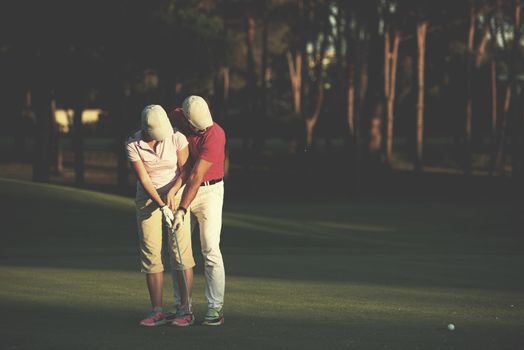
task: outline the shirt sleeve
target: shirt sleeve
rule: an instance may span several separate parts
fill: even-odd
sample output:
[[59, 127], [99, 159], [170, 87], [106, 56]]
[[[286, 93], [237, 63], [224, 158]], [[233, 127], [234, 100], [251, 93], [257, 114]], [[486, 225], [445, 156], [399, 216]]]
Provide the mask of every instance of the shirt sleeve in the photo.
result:
[[126, 144], [126, 149], [127, 157], [129, 161], [134, 162], [141, 160], [140, 155], [139, 155], [135, 145], [134, 142], [130, 141], [129, 140]]
[[178, 151], [182, 149], [188, 145], [188, 143], [187, 139], [182, 133], [177, 131], [178, 132], [175, 132], [173, 136], [177, 152]]

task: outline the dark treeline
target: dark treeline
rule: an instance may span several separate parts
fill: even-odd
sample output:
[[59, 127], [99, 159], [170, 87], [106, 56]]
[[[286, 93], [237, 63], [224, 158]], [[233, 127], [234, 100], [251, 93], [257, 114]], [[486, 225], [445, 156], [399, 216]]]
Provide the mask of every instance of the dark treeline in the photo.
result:
[[[53, 117], [56, 108], [73, 110], [72, 140], [77, 184], [84, 183], [82, 110], [95, 106], [107, 112], [119, 162], [119, 184], [127, 183], [127, 166], [121, 142], [137, 124], [140, 109], [147, 103], [159, 103], [170, 109], [188, 94], [200, 94], [208, 98], [217, 120], [225, 126], [229, 136], [242, 139], [242, 162], [248, 163], [263, 151], [269, 138], [285, 139], [290, 157], [302, 157], [304, 152], [314, 154], [322, 139], [329, 149], [334, 140], [344, 140], [343, 151], [332, 151], [354, 174], [392, 167], [398, 146], [407, 151], [415, 171], [422, 172], [427, 162], [427, 138], [443, 139], [448, 153], [467, 176], [473, 173], [476, 155], [484, 154], [489, 160], [488, 171], [494, 175], [503, 174], [507, 164], [515, 178], [524, 178], [524, 113], [522, 93], [524, 78], [522, 4], [520, 0], [451, 1], [409, 0], [262, 0], [36, 1], [2, 1], [0, 45], [2, 116], [5, 134], [14, 135], [16, 151], [23, 153], [25, 136], [34, 137], [34, 180], [47, 182], [52, 168], [59, 169], [58, 132]], [[401, 147], [395, 139], [407, 140]]]

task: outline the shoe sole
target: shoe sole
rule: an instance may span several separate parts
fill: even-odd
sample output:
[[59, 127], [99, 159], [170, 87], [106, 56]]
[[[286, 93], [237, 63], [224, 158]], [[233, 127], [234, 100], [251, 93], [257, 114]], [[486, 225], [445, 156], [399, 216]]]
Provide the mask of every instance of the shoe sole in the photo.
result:
[[181, 327], [186, 327], [190, 326], [194, 324], [194, 320], [193, 320], [189, 323], [179, 324], [174, 321], [171, 324], [171, 325]]
[[164, 321], [161, 321], [151, 324], [142, 323], [141, 321], [140, 326], [151, 327], [153, 327], [163, 325], [167, 323], [168, 321], [166, 320], [162, 320]]
[[211, 321], [203, 321], [202, 325], [207, 326], [219, 326], [224, 324], [224, 317], [223, 317], [218, 321], [213, 322]]

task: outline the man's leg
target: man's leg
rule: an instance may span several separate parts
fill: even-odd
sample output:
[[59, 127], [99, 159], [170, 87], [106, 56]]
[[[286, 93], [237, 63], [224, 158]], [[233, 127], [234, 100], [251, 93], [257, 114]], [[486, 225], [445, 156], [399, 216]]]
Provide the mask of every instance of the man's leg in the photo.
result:
[[201, 250], [204, 258], [205, 278], [205, 294], [208, 304], [208, 309], [214, 309], [221, 310], [224, 302], [225, 280], [225, 273], [222, 255], [219, 247], [222, 222], [223, 188], [223, 182], [215, 185], [200, 188], [200, 189], [192, 205], [192, 211], [198, 221], [201, 244]]

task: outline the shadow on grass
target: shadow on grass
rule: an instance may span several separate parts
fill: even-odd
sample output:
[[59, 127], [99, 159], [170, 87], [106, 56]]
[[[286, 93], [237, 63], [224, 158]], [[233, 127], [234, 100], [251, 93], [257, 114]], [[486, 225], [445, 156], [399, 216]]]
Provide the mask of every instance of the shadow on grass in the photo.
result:
[[445, 330], [445, 321], [437, 323], [415, 319], [382, 319], [372, 316], [368, 319], [348, 315], [346, 320], [338, 322], [329, 321], [329, 315], [313, 315], [306, 319], [290, 319], [280, 313], [270, 317], [262, 317], [256, 314], [239, 314], [232, 310], [227, 314], [226, 323], [223, 327], [210, 328], [198, 325], [188, 328], [179, 328], [171, 326], [144, 328], [137, 325], [141, 313], [133, 309], [70, 308], [26, 303], [10, 304], [0, 303], [3, 312], [1, 334], [3, 349], [152, 349], [156, 348], [219, 349], [331, 349], [353, 348], [364, 349], [517, 349], [524, 347], [524, 340], [516, 326], [491, 326], [487, 323], [466, 323], [453, 332]]

